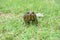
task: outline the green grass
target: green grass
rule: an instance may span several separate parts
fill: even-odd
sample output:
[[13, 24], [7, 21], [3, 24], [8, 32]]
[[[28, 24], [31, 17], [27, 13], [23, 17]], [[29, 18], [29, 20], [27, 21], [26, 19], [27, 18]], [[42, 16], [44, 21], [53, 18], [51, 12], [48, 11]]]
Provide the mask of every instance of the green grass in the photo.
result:
[[[25, 1], [21, 0], [0, 0], [0, 12], [4, 12], [1, 14], [0, 15], [0, 40], [60, 40], [60, 1], [59, 3], [60, 0], [23, 0]], [[24, 26], [23, 22], [24, 22], [22, 17], [19, 16], [23, 16], [27, 11], [31, 11], [30, 10], [34, 11], [36, 13], [43, 13], [44, 15], [44, 17], [42, 18], [38, 18], [39, 23], [41, 27], [36, 26], [31, 24], [29, 27], [25, 26]]]

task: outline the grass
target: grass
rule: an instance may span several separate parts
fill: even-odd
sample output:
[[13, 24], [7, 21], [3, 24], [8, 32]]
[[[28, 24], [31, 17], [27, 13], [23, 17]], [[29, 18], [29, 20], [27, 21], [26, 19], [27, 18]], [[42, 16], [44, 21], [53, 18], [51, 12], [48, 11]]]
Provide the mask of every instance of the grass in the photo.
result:
[[[23, 0], [25, 1], [21, 0], [0, 0], [0, 40], [60, 40], [60, 1], [59, 3], [60, 0]], [[36, 13], [43, 13], [44, 15], [44, 17], [42, 18], [38, 18], [39, 23], [41, 27], [36, 26], [31, 24], [29, 27], [25, 26], [24, 26], [23, 22], [24, 22], [22, 17], [20, 16], [23, 16], [27, 11], [31, 11], [30, 10], [34, 11]]]

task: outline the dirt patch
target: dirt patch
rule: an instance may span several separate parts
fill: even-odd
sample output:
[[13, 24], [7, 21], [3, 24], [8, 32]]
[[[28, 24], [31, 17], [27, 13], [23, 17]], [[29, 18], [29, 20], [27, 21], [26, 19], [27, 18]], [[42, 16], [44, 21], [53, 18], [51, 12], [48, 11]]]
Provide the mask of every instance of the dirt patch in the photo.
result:
[[0, 18], [3, 17], [10, 18], [15, 17], [20, 18], [24, 17], [20, 14], [16, 14], [18, 15], [12, 13], [8, 13], [6, 14], [2, 12], [0, 12]]

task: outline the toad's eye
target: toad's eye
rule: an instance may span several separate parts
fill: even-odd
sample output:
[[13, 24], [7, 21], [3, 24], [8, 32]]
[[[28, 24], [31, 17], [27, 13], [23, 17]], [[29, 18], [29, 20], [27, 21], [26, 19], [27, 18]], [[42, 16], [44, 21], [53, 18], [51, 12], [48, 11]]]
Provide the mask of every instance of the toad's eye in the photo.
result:
[[29, 14], [29, 12], [26, 13]]
[[34, 12], [31, 13], [34, 14]]

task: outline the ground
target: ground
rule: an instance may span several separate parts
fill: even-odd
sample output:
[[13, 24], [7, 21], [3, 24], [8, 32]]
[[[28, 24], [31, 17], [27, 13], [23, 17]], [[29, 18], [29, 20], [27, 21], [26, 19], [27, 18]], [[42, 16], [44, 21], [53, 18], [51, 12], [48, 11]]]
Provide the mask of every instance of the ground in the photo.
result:
[[[23, 0], [25, 1], [21, 0], [0, 0], [0, 40], [60, 40], [60, 0]], [[40, 25], [39, 27], [31, 24], [31, 25], [26, 26], [22, 23], [24, 23], [23, 16], [27, 11], [31, 11], [30, 10], [35, 12], [36, 13], [43, 13], [44, 15], [44, 17], [40, 18], [38, 18], [38, 21]]]

